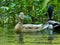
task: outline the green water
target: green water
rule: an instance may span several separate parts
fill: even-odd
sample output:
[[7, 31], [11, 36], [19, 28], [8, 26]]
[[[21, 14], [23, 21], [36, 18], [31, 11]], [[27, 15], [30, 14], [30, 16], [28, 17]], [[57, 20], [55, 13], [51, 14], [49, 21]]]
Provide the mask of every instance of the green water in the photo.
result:
[[56, 36], [52, 42], [52, 44], [49, 44], [48, 37], [48, 35], [40, 33], [41, 32], [36, 33], [38, 32], [32, 33], [23, 33], [24, 37], [23, 36], [24, 40], [23, 39], [24, 43], [23, 44], [19, 43], [18, 42], [18, 37], [16, 36], [18, 36], [14, 31], [13, 29], [0, 28], [0, 45], [60, 45], [59, 42], [60, 44], [60, 35], [56, 35]]

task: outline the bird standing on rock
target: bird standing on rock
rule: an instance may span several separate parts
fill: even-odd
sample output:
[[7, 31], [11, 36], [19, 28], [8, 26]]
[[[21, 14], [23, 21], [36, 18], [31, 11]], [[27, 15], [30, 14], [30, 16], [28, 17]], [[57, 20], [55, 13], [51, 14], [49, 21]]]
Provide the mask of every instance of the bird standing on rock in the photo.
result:
[[46, 14], [47, 15], [49, 19], [47, 20], [52, 20], [53, 19], [52, 16], [54, 9], [54, 7], [53, 6], [49, 6]]

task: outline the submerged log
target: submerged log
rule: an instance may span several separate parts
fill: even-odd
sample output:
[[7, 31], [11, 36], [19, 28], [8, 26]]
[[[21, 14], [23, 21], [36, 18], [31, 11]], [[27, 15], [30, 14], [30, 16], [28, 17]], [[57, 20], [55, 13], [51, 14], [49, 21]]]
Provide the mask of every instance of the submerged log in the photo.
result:
[[32, 32], [37, 31], [41, 31], [43, 27], [43, 24], [36, 25], [34, 24], [23, 24], [24, 17], [24, 13], [22, 11], [19, 16], [19, 21], [16, 25], [14, 29], [16, 33], [25, 32]]
[[24, 23], [22, 32], [32, 32], [41, 31], [43, 27], [43, 25], [41, 24], [37, 25], [33, 24], [25, 24]]
[[14, 30], [15, 32], [19, 34], [23, 28], [22, 29], [22, 24], [19, 22], [18, 22], [15, 27]]
[[41, 24], [37, 25], [33, 24], [23, 24], [23, 25], [20, 23], [18, 23], [15, 27], [15, 31], [16, 33], [25, 32], [32, 32], [41, 31], [43, 29], [43, 25]]

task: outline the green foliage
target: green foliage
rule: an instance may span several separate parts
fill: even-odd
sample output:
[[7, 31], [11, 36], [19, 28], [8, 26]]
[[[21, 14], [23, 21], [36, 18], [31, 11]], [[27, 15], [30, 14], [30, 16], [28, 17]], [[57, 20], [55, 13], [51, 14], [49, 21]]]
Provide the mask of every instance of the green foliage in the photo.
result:
[[[6, 23], [14, 26], [18, 22], [18, 16], [21, 11], [25, 13], [25, 15], [28, 15], [28, 16], [26, 16], [26, 18], [25, 18], [26, 20], [24, 21], [24, 23], [36, 23], [36, 22], [39, 22], [42, 23], [44, 20], [43, 18], [47, 18], [44, 16], [44, 13], [47, 11], [47, 7], [52, 4], [55, 5], [55, 11], [54, 11], [56, 13], [56, 12], [59, 12], [60, 9], [60, 3], [59, 0], [53, 0], [53, 1], [52, 0], [0, 0], [0, 15], [2, 15], [3, 18], [1, 18], [2, 21], [0, 21], [2, 23], [2, 26], [3, 24], [6, 24]], [[60, 13], [55, 14], [58, 15], [58, 18], [59, 18], [59, 15]], [[58, 20], [55, 17], [54, 19]], [[41, 20], [43, 20], [41, 21]], [[3, 23], [2, 22], [3, 22]]]
[[31, 17], [30, 17], [27, 15], [26, 14], [24, 21], [24, 23], [31, 23], [32, 21]]

